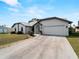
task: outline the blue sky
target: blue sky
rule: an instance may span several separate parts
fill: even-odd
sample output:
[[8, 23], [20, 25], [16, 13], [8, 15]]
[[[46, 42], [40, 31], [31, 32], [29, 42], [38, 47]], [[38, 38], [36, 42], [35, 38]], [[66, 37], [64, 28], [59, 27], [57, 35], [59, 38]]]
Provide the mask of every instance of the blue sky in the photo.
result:
[[11, 27], [13, 23], [20, 22], [27, 22], [33, 18], [40, 18], [51, 17], [55, 16], [67, 19], [68, 20], [75, 22], [73, 23], [77, 25], [77, 21], [79, 20], [79, 0], [0, 0], [0, 18], [1, 22], [0, 20], [0, 25], [4, 25], [4, 24], [10, 27], [10, 25]]

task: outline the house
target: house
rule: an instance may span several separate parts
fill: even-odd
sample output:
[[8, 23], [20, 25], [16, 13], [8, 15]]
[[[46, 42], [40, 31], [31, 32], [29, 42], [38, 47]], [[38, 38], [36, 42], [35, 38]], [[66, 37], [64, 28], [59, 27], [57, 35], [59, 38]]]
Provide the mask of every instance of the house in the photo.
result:
[[12, 28], [15, 33], [17, 33], [21, 32], [25, 34], [27, 33], [31, 30], [31, 26], [28, 26], [28, 24], [23, 22], [17, 22], [19, 23], [14, 23], [12, 27]]
[[24, 33], [25, 34], [29, 33], [31, 31], [35, 33], [33, 34], [38, 34], [51, 35], [55, 35], [64, 36], [68, 36], [69, 34], [69, 24], [73, 23], [72, 22], [58, 17], [48, 17], [50, 18], [38, 19], [35, 18], [33, 19], [27, 23], [23, 23], [21, 22], [13, 24], [12, 29], [13, 27], [13, 29], [16, 33], [20, 31]]
[[0, 26], [0, 33], [10, 33], [10, 29], [12, 29], [5, 26]]
[[78, 26], [76, 27], [75, 28], [75, 32], [79, 32], [79, 26]]
[[78, 26], [75, 27], [75, 32], [79, 32], [79, 20], [78, 22]]
[[35, 23], [37, 23], [37, 21], [33, 19], [27, 23], [23, 22], [14, 23], [12, 26], [13, 31], [17, 32], [15, 33], [21, 32], [25, 34], [28, 34], [31, 30], [32, 32], [32, 28]]
[[69, 34], [69, 24], [73, 23], [72, 22], [58, 17], [51, 17], [49, 18], [39, 19], [39, 20], [34, 26], [34, 33], [37, 34], [51, 35], [55, 35], [64, 36], [68, 36]]

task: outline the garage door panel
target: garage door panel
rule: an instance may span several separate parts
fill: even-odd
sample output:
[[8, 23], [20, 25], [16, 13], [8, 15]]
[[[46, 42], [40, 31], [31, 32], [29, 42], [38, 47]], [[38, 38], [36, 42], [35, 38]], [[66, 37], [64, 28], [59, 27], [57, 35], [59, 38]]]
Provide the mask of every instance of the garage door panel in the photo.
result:
[[67, 32], [66, 27], [67, 26], [44, 26], [43, 29], [43, 34], [56, 35], [66, 35]]

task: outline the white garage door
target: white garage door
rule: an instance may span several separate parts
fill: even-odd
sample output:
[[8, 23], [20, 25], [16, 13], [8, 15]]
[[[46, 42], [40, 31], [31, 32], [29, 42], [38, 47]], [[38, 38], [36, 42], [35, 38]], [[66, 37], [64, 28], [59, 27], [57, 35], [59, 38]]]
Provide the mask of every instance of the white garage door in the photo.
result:
[[68, 28], [66, 26], [62, 25], [56, 25], [52, 26], [43, 26], [43, 31], [42, 29], [43, 34], [52, 35], [60, 35], [67, 36], [68, 34]]

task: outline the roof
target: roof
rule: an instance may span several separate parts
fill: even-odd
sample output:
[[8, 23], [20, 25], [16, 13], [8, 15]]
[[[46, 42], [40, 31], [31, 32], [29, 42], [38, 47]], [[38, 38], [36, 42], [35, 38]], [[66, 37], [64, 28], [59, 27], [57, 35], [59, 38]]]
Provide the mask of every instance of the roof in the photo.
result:
[[36, 21], [31, 22], [27, 23], [30, 25], [28, 26], [32, 26], [38, 22]]
[[21, 22], [19, 23], [25, 26], [29, 26], [29, 24], [25, 22]]
[[32, 26], [38, 22], [36, 21], [32, 21], [34, 22], [25, 23], [27, 22], [22, 22], [14, 23], [12, 27], [14, 27], [14, 25], [19, 24], [21, 24], [25, 26]]
[[70, 21], [62, 18], [56, 17], [48, 17], [50, 18], [39, 19], [40, 21], [38, 22], [48, 20], [56, 19], [64, 21], [69, 23], [69, 24], [73, 23]]
[[15, 23], [11, 26], [13, 27], [17, 24], [21, 24], [25, 26], [28, 24], [24, 22], [17, 22], [19, 23]]
[[[59, 18], [59, 17], [49, 17], [50, 18], [38, 19], [36, 21], [32, 21], [27, 23], [26, 22], [18, 22], [18, 23], [14, 23], [12, 27], [14, 27], [15, 24], [21, 24], [25, 26], [34, 26], [37, 23], [41, 21], [45, 21], [46, 20], [58, 19], [58, 20], [62, 20], [62, 21], [68, 22], [70, 25], [72, 22], [62, 18]], [[38, 21], [37, 21], [38, 20]]]

